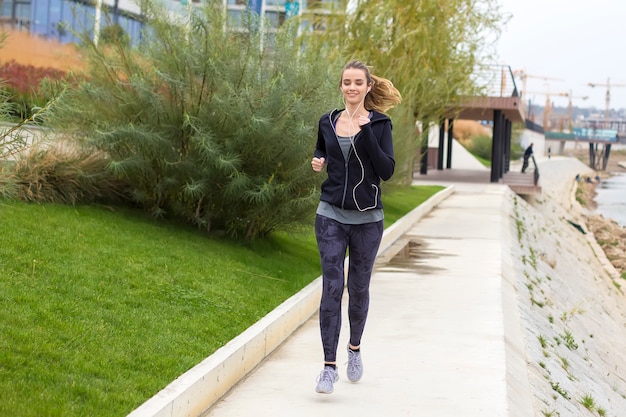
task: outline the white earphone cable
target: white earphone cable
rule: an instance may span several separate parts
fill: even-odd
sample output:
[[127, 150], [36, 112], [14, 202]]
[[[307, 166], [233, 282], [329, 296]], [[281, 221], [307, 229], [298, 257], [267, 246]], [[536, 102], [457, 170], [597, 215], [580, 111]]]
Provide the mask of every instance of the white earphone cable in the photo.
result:
[[[375, 189], [375, 194], [374, 205], [369, 207], [361, 208], [358, 203], [356, 196], [356, 189], [364, 182], [365, 176], [365, 171], [363, 163], [357, 152], [352, 133], [353, 123], [353, 118], [358, 112], [359, 107], [364, 103], [365, 95], [351, 116], [345, 101], [345, 99], [342, 94], [342, 96], [346, 113], [349, 119], [348, 136], [352, 146], [353, 150], [358, 161], [361, 169], [361, 178], [357, 184], [353, 188], [352, 193], [353, 199], [357, 208], [361, 212], [376, 208], [378, 200], [379, 188], [375, 184], [371, 184], [371, 187]], [[331, 126], [332, 126], [336, 136], [339, 137], [333, 124], [331, 120]]]

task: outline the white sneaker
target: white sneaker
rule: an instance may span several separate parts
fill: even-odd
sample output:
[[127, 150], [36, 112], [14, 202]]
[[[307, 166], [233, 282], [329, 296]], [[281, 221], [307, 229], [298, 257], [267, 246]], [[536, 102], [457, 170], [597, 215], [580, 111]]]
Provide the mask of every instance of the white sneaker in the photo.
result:
[[348, 355], [347, 374], [347, 378], [352, 382], [358, 382], [361, 378], [363, 374], [363, 367], [360, 350], [358, 351], [353, 351], [348, 346]]
[[321, 372], [317, 380], [318, 383], [315, 391], [319, 393], [323, 393], [328, 394], [332, 393], [334, 389], [333, 384], [338, 381], [339, 377], [337, 370], [329, 366], [325, 366]]

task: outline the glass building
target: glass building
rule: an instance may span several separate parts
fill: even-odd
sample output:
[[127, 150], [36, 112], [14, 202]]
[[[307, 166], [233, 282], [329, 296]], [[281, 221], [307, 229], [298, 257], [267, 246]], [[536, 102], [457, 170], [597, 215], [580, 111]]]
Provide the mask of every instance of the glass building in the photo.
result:
[[[114, 24], [118, 24], [129, 37], [132, 45], [140, 41], [143, 24], [140, 6], [133, 0], [0, 0], [0, 26], [8, 27], [65, 43], [79, 42], [76, 33], [85, 33], [93, 36], [97, 20], [101, 29], [111, 24], [103, 18], [98, 18], [98, 6], [107, 12]], [[322, 0], [221, 0], [235, 22], [241, 22], [242, 14], [249, 8], [265, 18], [264, 22], [272, 28], [278, 28], [287, 18], [301, 14], [308, 8], [317, 8], [318, 13]], [[175, 13], [185, 13], [190, 1], [192, 6], [208, 0], [163, 0], [168, 9]], [[324, 3], [337, 3], [331, 0]]]
[[[59, 41], [65, 43], [78, 42], [79, 40], [75, 33], [86, 33], [92, 35], [94, 31], [97, 7], [95, 2], [86, 0], [0, 0], [0, 21], [4, 28], [8, 26], [16, 30], [26, 31], [32, 34]], [[142, 26], [140, 8], [129, 0], [103, 0], [101, 4], [102, 9], [108, 11], [114, 24], [118, 24], [125, 32], [133, 42], [139, 40]], [[107, 26], [109, 23], [102, 18], [100, 22], [100, 28]]]

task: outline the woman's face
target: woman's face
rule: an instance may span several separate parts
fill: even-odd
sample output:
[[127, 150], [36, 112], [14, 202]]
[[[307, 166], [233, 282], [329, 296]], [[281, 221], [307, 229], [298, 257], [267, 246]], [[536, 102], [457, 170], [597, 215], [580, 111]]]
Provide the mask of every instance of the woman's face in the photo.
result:
[[357, 104], [363, 101], [368, 91], [366, 73], [363, 69], [350, 68], [343, 70], [341, 85], [341, 89], [343, 93], [346, 104]]

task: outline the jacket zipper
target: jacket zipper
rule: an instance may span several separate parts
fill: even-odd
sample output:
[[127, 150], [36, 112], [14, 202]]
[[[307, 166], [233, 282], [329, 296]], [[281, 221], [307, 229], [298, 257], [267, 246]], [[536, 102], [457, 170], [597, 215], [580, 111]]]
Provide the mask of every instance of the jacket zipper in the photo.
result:
[[352, 149], [350, 149], [348, 155], [348, 159], [344, 160], [344, 170], [345, 174], [344, 181], [344, 187], [342, 199], [342, 203], [341, 208], [345, 210], [345, 202], [347, 194], [348, 182], [348, 176], [349, 158], [352, 152]]

